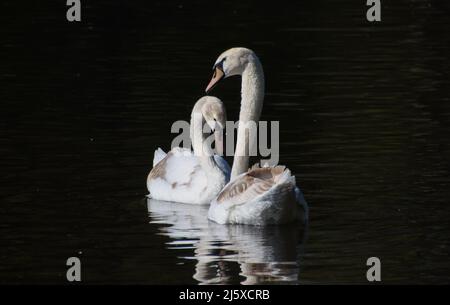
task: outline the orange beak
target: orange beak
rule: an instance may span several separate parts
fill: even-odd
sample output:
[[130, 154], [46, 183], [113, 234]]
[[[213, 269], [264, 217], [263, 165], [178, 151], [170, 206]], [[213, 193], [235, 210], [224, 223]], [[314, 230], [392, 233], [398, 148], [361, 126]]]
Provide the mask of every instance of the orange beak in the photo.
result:
[[218, 67], [216, 67], [214, 71], [213, 77], [212, 78], [207, 87], [205, 91], [207, 93], [212, 90], [215, 85], [225, 76], [224, 72]]

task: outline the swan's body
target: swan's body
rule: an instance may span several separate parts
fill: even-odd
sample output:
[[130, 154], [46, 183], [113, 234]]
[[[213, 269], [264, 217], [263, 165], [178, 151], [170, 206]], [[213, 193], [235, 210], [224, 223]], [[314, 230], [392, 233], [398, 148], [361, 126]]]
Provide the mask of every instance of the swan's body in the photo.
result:
[[[299, 188], [296, 186], [295, 177], [291, 175], [290, 171], [282, 166], [248, 169], [249, 161], [249, 149], [250, 141], [248, 131], [244, 128], [239, 127], [235, 157], [231, 175], [231, 180], [212, 202], [208, 214], [208, 218], [219, 223], [262, 225], [287, 223], [299, 220], [306, 221], [308, 217], [308, 207]], [[261, 63], [253, 51], [243, 48], [233, 48], [220, 55], [215, 64], [215, 72], [213, 78], [207, 88], [207, 92], [219, 81], [223, 78], [234, 75], [242, 75], [241, 106], [239, 121], [240, 126], [251, 121], [258, 122], [261, 113], [264, 95], [264, 76]]]
[[288, 223], [300, 220], [304, 221], [307, 214], [307, 205], [298, 187], [296, 187], [295, 176], [291, 175], [290, 171], [283, 166], [269, 167], [259, 168], [255, 166], [247, 172], [240, 175], [225, 186], [216, 199], [212, 201], [208, 214], [210, 219], [222, 224], [228, 223], [235, 224], [263, 225]]
[[[211, 148], [207, 145], [203, 130], [204, 122], [210, 117], [216, 119], [217, 125], [224, 126], [226, 118], [223, 104], [219, 99], [212, 97], [203, 97], [196, 104], [192, 112], [191, 121], [191, 135], [194, 151], [184, 148], [176, 147], [166, 154], [159, 148], [155, 152], [153, 163], [153, 167], [147, 178], [147, 186], [151, 197], [157, 200], [170, 201], [195, 204], [209, 204], [229, 180], [230, 174], [230, 168], [226, 161], [220, 156], [213, 153]], [[217, 135], [222, 130], [216, 130], [215, 134]]]

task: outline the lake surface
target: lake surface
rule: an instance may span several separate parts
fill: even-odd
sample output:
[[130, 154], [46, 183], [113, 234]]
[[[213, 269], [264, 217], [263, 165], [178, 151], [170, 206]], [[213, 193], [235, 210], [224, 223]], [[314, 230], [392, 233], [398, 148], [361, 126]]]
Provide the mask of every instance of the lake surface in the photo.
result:
[[[382, 1], [382, 22], [373, 25], [365, 20], [365, 1], [319, 1], [255, 4], [206, 1], [151, 2], [103, 1], [83, 3], [81, 24], [66, 22], [64, 0], [59, 4], [33, 4], [25, 11], [19, 1], [1, 1], [0, 98], [0, 283], [66, 283], [67, 257], [76, 256], [82, 260], [82, 283], [177, 284], [219, 283], [244, 284], [263, 283], [288, 284], [366, 283], [366, 260], [373, 256], [381, 258], [383, 283], [450, 283], [450, 150], [448, 138], [450, 127], [450, 18], [450, 6], [442, 1]], [[262, 120], [280, 120], [280, 162], [292, 170], [310, 206], [310, 225], [258, 228], [243, 226], [221, 226], [206, 220], [207, 208], [146, 200], [146, 179], [157, 146], [167, 150], [174, 135], [169, 130], [174, 121], [188, 118], [194, 102], [201, 96], [211, 75], [211, 66], [222, 51], [233, 46], [251, 47], [262, 60], [266, 77], [266, 94]], [[229, 78], [211, 92], [226, 103], [229, 119], [238, 119], [240, 78]]]

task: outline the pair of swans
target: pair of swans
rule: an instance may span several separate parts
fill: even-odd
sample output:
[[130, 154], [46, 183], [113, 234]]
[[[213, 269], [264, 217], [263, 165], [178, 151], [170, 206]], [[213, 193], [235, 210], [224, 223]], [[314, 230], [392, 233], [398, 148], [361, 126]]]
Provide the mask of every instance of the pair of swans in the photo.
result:
[[[205, 120], [214, 132], [217, 147], [223, 150], [221, 134], [226, 118], [224, 104], [215, 97], [205, 96], [195, 104], [191, 117], [191, 135], [194, 152], [181, 148], [173, 148], [167, 155], [159, 148], [155, 153], [153, 167], [147, 179], [147, 186], [151, 197], [158, 200], [182, 202], [183, 203], [210, 204], [208, 218], [220, 224], [239, 224], [262, 225], [287, 223], [301, 220], [306, 222], [308, 215], [308, 207], [300, 190], [296, 185], [295, 177], [285, 166], [265, 167], [254, 166], [249, 170], [249, 132], [244, 128], [238, 128], [238, 132], [235, 156], [231, 172], [225, 160], [213, 152], [204, 137], [202, 127]], [[241, 104], [239, 123], [244, 125], [252, 121], [257, 123], [260, 118], [264, 96], [264, 75], [261, 63], [253, 51], [246, 48], [232, 48], [221, 54], [214, 64], [214, 74], [206, 89], [207, 94], [221, 80], [234, 75], [242, 75], [241, 92]]]

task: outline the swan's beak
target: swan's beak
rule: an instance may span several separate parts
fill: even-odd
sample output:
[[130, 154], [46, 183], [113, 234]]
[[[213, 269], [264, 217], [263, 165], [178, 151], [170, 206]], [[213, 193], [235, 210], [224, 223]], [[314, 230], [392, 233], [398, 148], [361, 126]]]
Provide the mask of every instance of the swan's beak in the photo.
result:
[[216, 67], [212, 78], [207, 87], [205, 91], [207, 93], [209, 93], [213, 88], [225, 75], [223, 71], [218, 67]]

